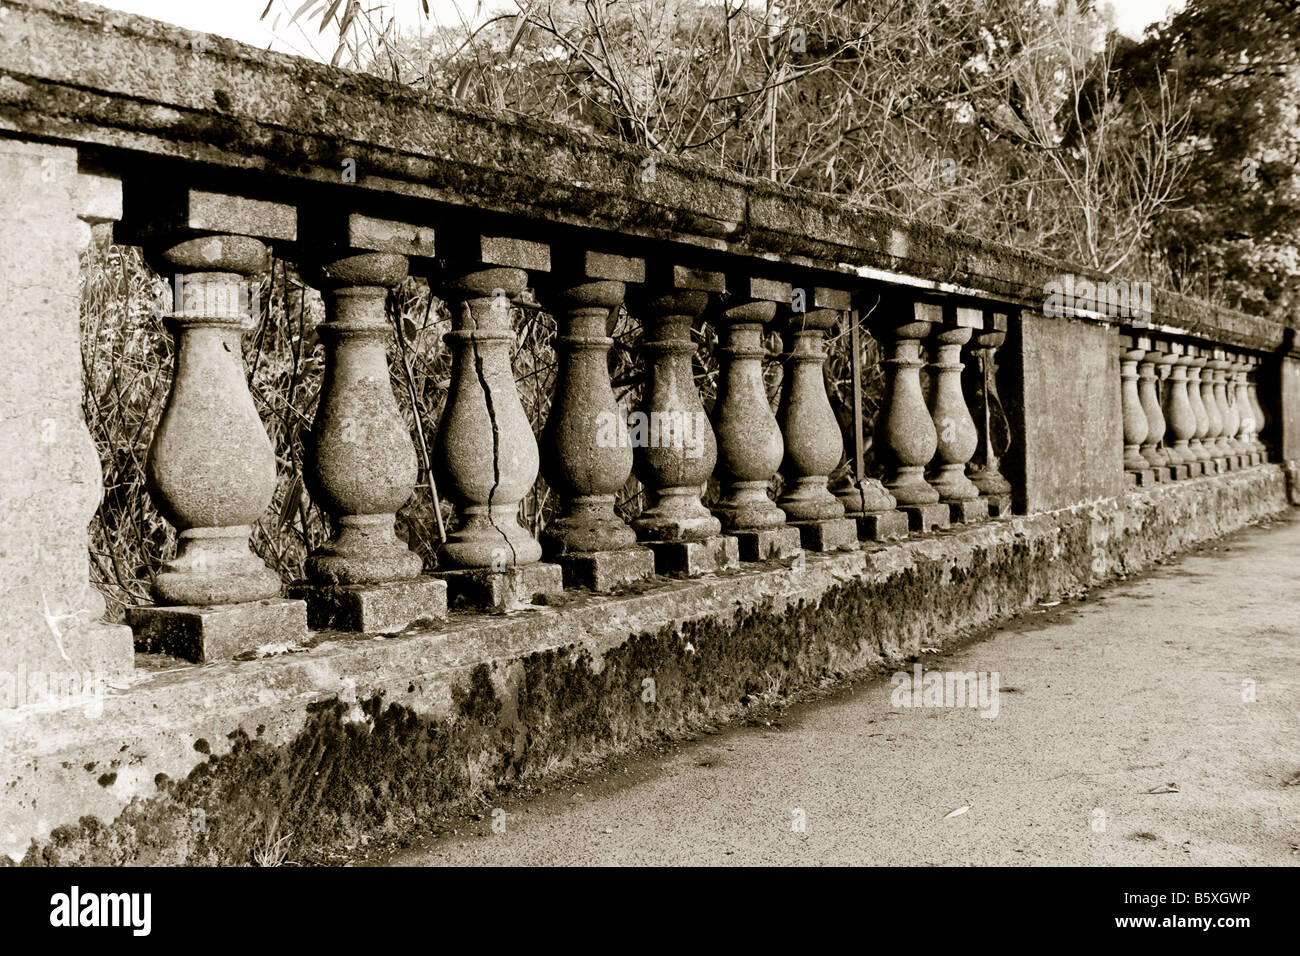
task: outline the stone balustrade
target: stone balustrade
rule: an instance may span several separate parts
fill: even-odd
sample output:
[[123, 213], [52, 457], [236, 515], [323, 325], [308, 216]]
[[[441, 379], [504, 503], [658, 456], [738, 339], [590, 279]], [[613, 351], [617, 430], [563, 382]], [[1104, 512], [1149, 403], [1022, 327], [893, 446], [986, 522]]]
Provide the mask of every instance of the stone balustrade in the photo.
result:
[[[1044, 289], [1065, 267], [767, 184], [740, 182], [662, 157], [653, 181], [630, 177], [646, 157], [514, 117], [470, 113], [395, 87], [392, 111], [336, 72], [237, 48], [196, 56], [169, 27], [98, 29], [93, 8], [66, 17], [42, 0], [0, 0], [19, 41], [0, 37], [0, 150], [26, 188], [6, 190], [0, 282], [17, 386], [0, 391], [0, 414], [17, 476], [8, 497], [27, 502], [25, 519], [0, 528], [0, 554], [41, 526], [39, 561], [11, 560], [0, 659], [49, 663], [42, 628], [68, 617], [68, 646], [106, 672], [130, 673], [134, 648], [205, 662], [303, 642], [311, 632], [398, 633], [448, 620], [448, 608], [495, 613], [657, 584], [656, 577], [723, 575], [879, 542], [1060, 508], [1157, 485], [1206, 479], [1294, 456], [1295, 347], [1275, 324], [1160, 293], [1149, 324], [1085, 310], [1049, 315]], [[154, 503], [178, 539], [150, 585], [153, 604], [127, 610], [134, 637], [106, 622], [86, 570], [84, 523], [101, 482], [78, 405], [76, 258], [90, 231], [110, 224], [177, 290], [166, 324], [175, 346], [171, 391], [154, 427], [145, 473]], [[250, 548], [250, 533], [269, 509], [279, 468], [250, 393], [240, 342], [261, 318], [244, 300], [273, 257], [290, 262], [323, 299], [323, 384], [304, 444], [305, 494], [329, 518], [329, 537], [307, 556], [303, 580], [283, 581]], [[447, 306], [450, 374], [440, 419], [413, 435], [390, 385], [390, 292], [412, 276]], [[557, 375], [539, 436], [524, 409], [512, 365], [516, 317], [533, 300], [554, 317]], [[436, 486], [451, 513], [444, 541], [403, 540], [396, 520], [419, 481], [417, 448], [428, 449]], [[608, 362], [620, 309], [638, 325], [638, 400], [631, 419], [615, 396]], [[520, 506], [541, 478], [558, 506], [538, 535], [520, 520]], [[335, 125], [296, 91], [308, 82], [342, 89]], [[162, 67], [146, 76], [105, 69], [134, 44]], [[72, 434], [56, 469], [37, 433], [44, 420]], [[201, 134], [174, 117], [218, 117], [239, 135]], [[46, 326], [59, 332], [37, 363], [27, 339]], [[698, 343], [717, 333], [716, 369], [702, 364]], [[92, 70], [99, 100], [68, 93]], [[882, 347], [881, 369], [864, 364], [866, 335]], [[204, 98], [230, 88], [225, 108]], [[849, 404], [847, 432], [834, 408]], [[19, 363], [49, 372], [32, 379]]]
[[1265, 414], [1258, 404], [1256, 375], [1263, 359], [1256, 355], [1212, 345], [1190, 343], [1179, 338], [1138, 334], [1138, 330], [1121, 336], [1119, 372], [1123, 412], [1124, 467], [1131, 484], [1146, 485], [1235, 471], [1265, 463], [1269, 457], [1258, 424]]

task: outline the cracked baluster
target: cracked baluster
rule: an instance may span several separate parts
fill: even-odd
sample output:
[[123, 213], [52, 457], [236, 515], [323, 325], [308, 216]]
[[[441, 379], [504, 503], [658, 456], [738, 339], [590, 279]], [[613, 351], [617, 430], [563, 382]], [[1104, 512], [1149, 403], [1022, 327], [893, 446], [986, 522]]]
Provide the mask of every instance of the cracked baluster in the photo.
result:
[[718, 447], [717, 473], [723, 495], [713, 509], [726, 532], [749, 532], [783, 528], [787, 517], [768, 495], [768, 486], [783, 461], [785, 449], [780, 426], [769, 404], [763, 373], [763, 360], [769, 355], [764, 344], [764, 332], [775, 316], [779, 302], [789, 302], [792, 291], [789, 284], [758, 279], [738, 280], [733, 283], [745, 291], [729, 297], [712, 321], [720, 331], [718, 395], [712, 416]]
[[[703, 504], [700, 497], [717, 460], [716, 443], [694, 380], [692, 326], [708, 306], [710, 292], [725, 292], [722, 275], [674, 266], [670, 276], [656, 275], [630, 297], [630, 312], [644, 324], [642, 348], [646, 357], [646, 376], [637, 422], [633, 422], [634, 471], [644, 486], [650, 504], [632, 523], [640, 539], [647, 541], [702, 541], [719, 535], [721, 523]], [[642, 436], [634, 434], [640, 424]]]
[[334, 534], [307, 558], [306, 569], [310, 581], [324, 585], [359, 585], [414, 579], [421, 574], [422, 561], [395, 533], [396, 513], [413, 493], [418, 474], [415, 446], [392, 391], [386, 348], [391, 332], [385, 310], [387, 293], [407, 276], [407, 258], [389, 252], [328, 252], [302, 265], [304, 280], [321, 291], [327, 318], [316, 328], [325, 350], [325, 374], [307, 451], [305, 478], [314, 500], [332, 519]]
[[1151, 464], [1140, 454], [1141, 443], [1146, 439], [1149, 426], [1147, 417], [1141, 403], [1138, 386], [1138, 363], [1148, 350], [1149, 342], [1141, 337], [1121, 334], [1121, 365], [1124, 460], [1125, 471], [1138, 477], [1150, 475]]
[[517, 390], [511, 363], [511, 349], [516, 337], [511, 325], [513, 303], [529, 285], [528, 263], [549, 269], [548, 248], [516, 240], [481, 237], [475, 255], [468, 255], [475, 245], [472, 240], [452, 258], [441, 259], [433, 281], [450, 308], [454, 327], [445, 337], [452, 354], [451, 378], [433, 450], [439, 488], [456, 506], [456, 520], [438, 554], [441, 563], [452, 568], [503, 570], [538, 563], [543, 552], [540, 544], [518, 519], [519, 505], [532, 487], [539, 470], [538, 445]]
[[1172, 359], [1164, 393], [1163, 414], [1167, 427], [1165, 441], [1171, 466], [1175, 468], [1179, 477], [1186, 477], [1190, 474], [1199, 474], [1199, 463], [1192, 472], [1193, 463], [1197, 461], [1189, 443], [1196, 433], [1196, 418], [1189, 400], [1188, 362], [1190, 358], [1186, 353], [1185, 346], [1179, 343], [1170, 343], [1166, 345], [1168, 358]]
[[[983, 328], [983, 312], [980, 308], [958, 307], [933, 331], [934, 355], [930, 410], [937, 436], [935, 463], [937, 469], [929, 483], [939, 492], [942, 503], [963, 506], [979, 499], [979, 488], [966, 476], [966, 467], [978, 447], [978, 433], [962, 388], [962, 347], [969, 342], [975, 331]], [[978, 516], [963, 512], [958, 518], [965, 521]]]
[[1139, 400], [1148, 421], [1148, 431], [1140, 449], [1141, 456], [1163, 476], [1167, 476], [1167, 470], [1171, 463], [1166, 449], [1160, 444], [1167, 430], [1157, 388], [1158, 367], [1166, 355], [1158, 344], [1154, 344], [1139, 361]]

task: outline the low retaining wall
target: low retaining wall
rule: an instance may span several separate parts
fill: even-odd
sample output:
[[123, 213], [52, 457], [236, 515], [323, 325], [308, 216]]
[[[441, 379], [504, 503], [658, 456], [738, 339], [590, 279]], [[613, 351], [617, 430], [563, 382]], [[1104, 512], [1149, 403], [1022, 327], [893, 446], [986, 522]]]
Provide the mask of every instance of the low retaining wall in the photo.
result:
[[0, 835], [7, 858], [30, 864], [247, 863], [255, 851], [283, 837], [291, 860], [320, 861], [363, 838], [407, 834], [478, 801], [479, 795], [634, 750], [649, 741], [733, 718], [771, 692], [793, 697], [830, 679], [881, 671], [1032, 604], [1149, 567], [1153, 561], [1288, 508], [1284, 469], [1266, 466], [1158, 487], [1051, 513], [1003, 519], [894, 544], [692, 581], [658, 581], [639, 593], [599, 599], [579, 598], [506, 616], [453, 618], [443, 630], [390, 637], [323, 639], [306, 649], [269, 649], [261, 659], [153, 671], [118, 693], [60, 710], [0, 710]]

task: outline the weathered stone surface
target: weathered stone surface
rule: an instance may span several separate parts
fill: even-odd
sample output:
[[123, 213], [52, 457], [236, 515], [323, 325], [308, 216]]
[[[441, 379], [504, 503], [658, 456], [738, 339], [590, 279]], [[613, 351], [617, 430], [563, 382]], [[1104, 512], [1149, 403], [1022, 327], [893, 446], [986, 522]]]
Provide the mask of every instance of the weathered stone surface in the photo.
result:
[[900, 505], [899, 510], [907, 516], [910, 530], [914, 532], [926, 532], [934, 530], [942, 530], [948, 528], [951, 520], [949, 507], [946, 503], [937, 502], [921, 505]]
[[909, 532], [909, 524], [908, 515], [898, 509], [884, 512], [857, 514], [849, 513], [848, 517], [853, 518], [858, 524], [858, 536], [860, 540], [885, 541], [906, 537]]
[[267, 645], [297, 645], [307, 636], [307, 605], [303, 600], [275, 598], [225, 605], [127, 608], [126, 621], [134, 632], [136, 649], [142, 652], [164, 654], [199, 663], [227, 660]]
[[[1171, 484], [1049, 514], [1016, 517], [864, 551], [809, 556], [795, 566], [701, 579], [658, 582], [648, 593], [582, 599], [509, 617], [480, 615], [396, 640], [324, 641], [304, 652], [174, 671], [103, 698], [101, 714], [91, 717], [80, 706], [51, 711], [27, 707], [0, 721], [0, 776], [7, 796], [0, 804], [0, 851], [33, 864], [244, 863], [265, 837], [265, 814], [278, 812], [295, 862], [323, 861], [344, 845], [404, 832], [481, 802], [500, 787], [544, 783], [552, 775], [669, 735], [690, 733], [748, 712], [744, 700], [775, 678], [792, 698], [835, 677], [886, 672], [927, 647], [1035, 604], [1153, 566], [1153, 562], [1287, 508], [1284, 470], [1275, 464], [1211, 480]], [[654, 679], [654, 703], [646, 701], [646, 678]]]
[[563, 583], [566, 588], [581, 587], [600, 593], [609, 593], [647, 579], [655, 574], [655, 557], [653, 551], [642, 546], [619, 550], [564, 554], [552, 559], [563, 569]]
[[1052, 319], [1026, 310], [1017, 324], [1019, 334], [1002, 349], [1006, 362], [1014, 367], [1014, 398], [1008, 400], [1013, 439], [1005, 463], [1012, 479], [1016, 511], [1047, 511], [1118, 494], [1123, 486], [1123, 456], [1119, 377], [1116, 372], [1116, 332], [1079, 321]]
[[470, 609], [493, 611], [509, 610], [525, 604], [545, 604], [563, 595], [563, 570], [558, 564], [536, 562], [528, 565], [507, 566], [502, 569], [476, 568], [438, 572], [435, 576], [446, 582], [448, 606], [453, 610]]
[[799, 529], [789, 526], [753, 531], [735, 531], [730, 534], [737, 540], [739, 559], [745, 562], [755, 562], [792, 556], [803, 548]]
[[645, 541], [646, 546], [654, 552], [656, 573], [661, 575], [692, 577], [738, 568], [740, 562], [739, 547], [736, 537], [716, 535], [703, 540], [687, 541]]
[[313, 630], [331, 629], [367, 633], [386, 633], [399, 631], [413, 624], [429, 627], [447, 618], [447, 583], [427, 576], [416, 579], [364, 585], [320, 586], [292, 587], [288, 596], [305, 600], [307, 604], [308, 624]]
[[959, 501], [949, 502], [950, 520], [952, 524], [963, 524], [986, 520], [990, 517], [987, 497], [979, 497], [974, 499]]
[[1012, 496], [1009, 494], [992, 494], [986, 495], [989, 515], [992, 517], [1004, 517], [1012, 514]]
[[801, 545], [804, 550], [816, 552], [827, 552], [839, 550], [855, 550], [859, 547], [857, 522], [854, 518], [844, 517], [814, 521], [801, 521], [791, 522], [791, 526], [798, 529], [801, 537]]
[[[78, 174], [76, 153], [71, 149], [0, 139], [0, 160], [7, 174], [0, 198], [0, 331], [6, 346], [0, 365], [0, 590], [0, 681], [21, 671], [28, 675], [74, 672], [113, 681], [129, 675], [134, 657], [129, 629], [102, 623], [104, 600], [89, 581], [87, 525], [100, 502], [102, 487], [99, 457], [82, 415], [82, 371], [78, 298], [78, 252], [90, 240], [87, 222], [114, 213], [111, 181], [101, 181], [91, 189]], [[82, 199], [87, 200], [86, 221], [78, 219]]]

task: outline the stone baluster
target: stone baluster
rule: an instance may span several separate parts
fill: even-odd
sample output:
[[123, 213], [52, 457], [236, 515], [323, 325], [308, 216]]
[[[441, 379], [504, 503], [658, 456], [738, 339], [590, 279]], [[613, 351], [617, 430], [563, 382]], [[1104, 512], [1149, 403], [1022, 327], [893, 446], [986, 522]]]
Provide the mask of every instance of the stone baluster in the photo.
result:
[[1189, 470], [1173, 450], [1175, 439], [1170, 429], [1166, 410], [1172, 385], [1171, 380], [1173, 368], [1182, 354], [1182, 348], [1179, 344], [1165, 341], [1158, 346], [1159, 355], [1154, 359], [1156, 378], [1155, 390], [1157, 406], [1161, 414], [1160, 419], [1162, 430], [1159, 440], [1159, 447], [1165, 458], [1162, 474], [1162, 480], [1180, 480], [1189, 477]]
[[1263, 361], [1257, 357], [1250, 357], [1249, 362], [1249, 370], [1247, 374], [1247, 392], [1249, 401], [1254, 411], [1254, 419], [1256, 423], [1254, 446], [1257, 463], [1262, 463], [1268, 460], [1267, 446], [1262, 438], [1267, 426], [1266, 412], [1258, 396], [1258, 380]]
[[1153, 343], [1139, 363], [1139, 399], [1148, 421], [1147, 437], [1141, 445], [1140, 453], [1145, 460], [1149, 462], [1158, 480], [1168, 479], [1169, 475], [1170, 460], [1166, 451], [1160, 444], [1165, 434], [1166, 425], [1160, 403], [1157, 388], [1158, 367], [1165, 354], [1158, 343]]
[[[395, 535], [396, 512], [411, 498], [419, 474], [415, 445], [392, 390], [387, 350], [392, 328], [386, 317], [387, 293], [407, 277], [408, 259], [402, 252], [432, 254], [431, 241], [419, 228], [352, 215], [342, 224], [324, 222], [313, 228], [315, 245], [305, 252], [299, 267], [305, 281], [322, 292], [326, 319], [316, 328], [325, 350], [325, 372], [310, 437], [306, 444], [305, 480], [315, 502], [330, 516], [334, 534], [306, 560], [307, 585], [292, 592], [307, 599], [310, 626], [372, 633], [398, 631], [415, 621], [446, 618], [446, 583], [422, 574], [423, 560]], [[376, 233], [417, 239], [378, 239]]]
[[890, 350], [890, 358], [886, 359], [886, 384], [883, 408], [877, 422], [877, 445], [891, 473], [885, 485], [908, 516], [911, 530], [923, 531], [949, 527], [950, 509], [939, 501], [939, 492], [924, 479], [924, 471], [938, 449], [938, 436], [921, 386], [920, 370], [925, 364], [921, 357], [922, 342], [942, 320], [942, 307], [935, 303], [904, 300], [885, 306], [886, 319], [881, 333]]
[[1183, 343], [1169, 343], [1165, 346], [1167, 356], [1171, 361], [1164, 391], [1163, 416], [1167, 424], [1166, 443], [1172, 474], [1177, 479], [1200, 475], [1200, 464], [1189, 446], [1189, 441], [1196, 435], [1196, 418], [1189, 400], [1188, 387], [1188, 357]]
[[629, 312], [642, 322], [646, 373], [641, 402], [631, 421], [630, 438], [634, 448], [634, 472], [644, 485], [649, 505], [632, 524], [639, 538], [655, 552], [657, 573], [693, 576], [739, 565], [738, 543], [734, 537], [720, 534], [721, 522], [702, 504], [701, 495], [717, 461], [716, 443], [694, 380], [692, 328], [709, 304], [710, 294], [726, 291], [723, 274], [675, 266], [650, 269], [646, 283], [629, 295]]
[[1201, 398], [1206, 411], [1209, 424], [1207, 433], [1202, 440], [1203, 445], [1213, 458], [1216, 473], [1227, 471], [1226, 450], [1222, 443], [1223, 429], [1222, 408], [1215, 393], [1215, 361], [1212, 350], [1202, 352], [1204, 360], [1201, 376]]
[[[142, 240], [148, 262], [156, 271], [174, 278], [173, 311], [164, 318], [176, 344], [172, 386], [151, 443], [146, 466], [147, 485], [160, 514], [178, 530], [177, 553], [154, 578], [151, 591], [159, 607], [130, 609], [127, 620], [135, 632], [137, 647], [200, 661], [229, 658], [264, 643], [301, 641], [307, 626], [305, 602], [280, 598], [281, 579], [249, 549], [252, 526], [270, 506], [276, 485], [275, 454], [249, 393], [241, 339], [258, 318], [255, 278], [270, 265], [265, 239], [292, 241], [297, 233], [293, 207], [191, 190], [181, 196], [160, 195], [143, 222], [124, 222], [121, 232]], [[217, 231], [224, 221], [237, 222], [250, 234], [230, 234]]]
[[1257, 432], [1257, 425], [1253, 407], [1249, 400], [1246, 378], [1249, 367], [1249, 357], [1242, 355], [1233, 356], [1229, 386], [1233, 393], [1235, 406], [1239, 419], [1239, 425], [1236, 437], [1239, 456], [1244, 467], [1257, 464], [1254, 445]]
[[542, 436], [543, 474], [549, 486], [562, 500], [562, 512], [550, 521], [540, 537], [545, 556], [562, 567], [566, 585], [580, 585], [604, 594], [654, 575], [654, 553], [637, 545], [635, 532], [616, 512], [616, 497], [632, 473], [633, 451], [627, 431], [627, 411], [616, 402], [607, 360], [613, 342], [610, 333], [624, 299], [627, 283], [644, 281], [644, 260], [589, 251], [556, 262], [552, 275], [537, 289], [541, 304], [554, 315], [557, 325], [558, 372], [549, 416]]
[[782, 310], [785, 371], [778, 419], [786, 448], [781, 468], [785, 488], [777, 502], [793, 526], [799, 529], [804, 549], [817, 551], [858, 548], [857, 521], [846, 518], [844, 505], [829, 489], [829, 477], [843, 458], [844, 447], [839, 425], [829, 401], [824, 369], [826, 360], [825, 337], [851, 305], [849, 293], [817, 287], [812, 290], [812, 311]]
[[1149, 423], [1139, 395], [1137, 365], [1149, 349], [1149, 338], [1132, 335], [1121, 335], [1121, 394], [1124, 436], [1124, 467], [1134, 485], [1146, 485], [1155, 481], [1150, 462], [1141, 455], [1140, 449], [1147, 436]]
[[1203, 398], [1202, 379], [1206, 358], [1197, 346], [1188, 346], [1188, 397], [1197, 423], [1195, 435], [1189, 441], [1189, 450], [1199, 463], [1201, 474], [1211, 474], [1217, 472], [1217, 466], [1213, 460], [1213, 453], [1206, 443], [1210, 425], [1208, 411], [1205, 406]]
[[1235, 408], [1235, 396], [1228, 392], [1227, 379], [1231, 364], [1224, 349], [1215, 349], [1210, 365], [1214, 370], [1214, 396], [1219, 409], [1222, 427], [1217, 443], [1230, 469], [1235, 470], [1241, 466], [1235, 437], [1239, 422], [1239, 417]]
[[966, 476], [966, 469], [978, 446], [978, 432], [962, 389], [963, 362], [961, 355], [962, 346], [970, 341], [974, 331], [983, 329], [983, 312], [981, 308], [957, 307], [934, 330], [935, 360], [930, 367], [934, 370], [930, 407], [937, 435], [935, 463], [937, 470], [929, 482], [940, 494], [940, 500], [950, 508], [950, 521], [963, 523], [986, 519], [989, 514], [987, 499], [981, 497], [979, 488]]
[[723, 531], [737, 538], [741, 560], [756, 561], [795, 554], [802, 547], [799, 529], [787, 526], [785, 514], [768, 495], [768, 487], [784, 459], [784, 443], [779, 425], [769, 403], [763, 375], [763, 361], [768, 355], [762, 339], [780, 303], [790, 303], [793, 291], [789, 283], [741, 276], [728, 279], [728, 296], [712, 320], [719, 332], [719, 385], [712, 418], [718, 447], [717, 475], [722, 487], [722, 496], [712, 511], [720, 519]]
[[442, 254], [430, 277], [431, 287], [449, 304], [453, 329], [445, 336], [452, 355], [450, 383], [433, 450], [439, 490], [456, 505], [456, 520], [439, 552], [440, 576], [448, 583], [448, 599], [452, 604], [498, 609], [521, 603], [544, 602], [562, 593], [562, 568], [541, 561], [542, 545], [519, 523], [518, 510], [539, 472], [538, 445], [519, 396], [511, 364], [512, 306], [529, 286], [529, 271], [544, 273], [550, 268], [549, 246], [519, 239], [474, 234], [453, 236], [454, 252]]
[[971, 349], [976, 358], [975, 390], [977, 411], [975, 417], [979, 439], [969, 476], [971, 481], [986, 499], [990, 516], [1008, 515], [1011, 511], [1011, 485], [1000, 471], [1000, 454], [996, 447], [994, 434], [997, 421], [1005, 422], [1005, 415], [997, 388], [997, 351], [1005, 342], [1009, 317], [1003, 313], [991, 312], [986, 314], [984, 328], [975, 332], [972, 338]]

